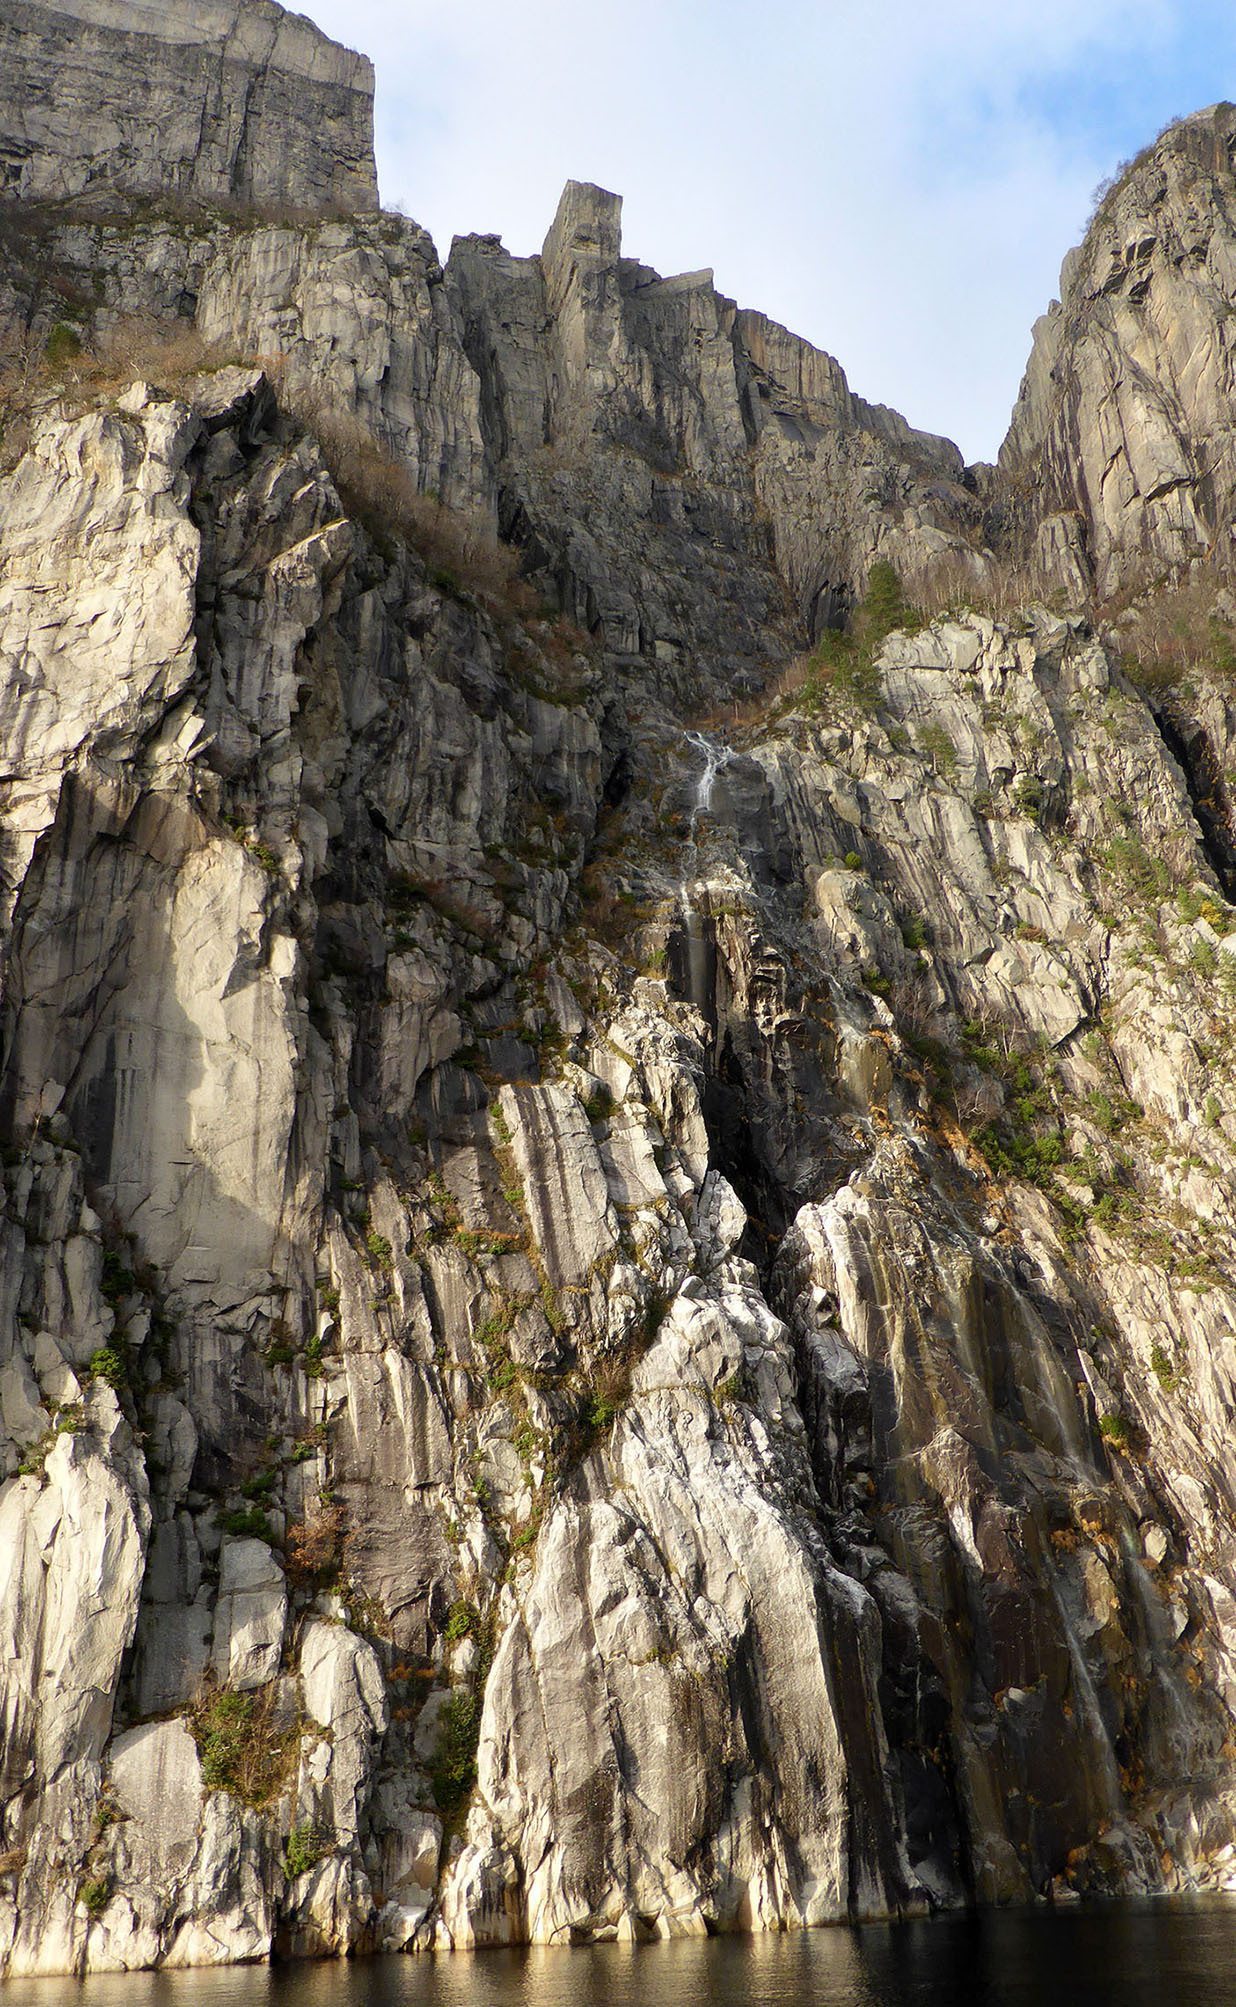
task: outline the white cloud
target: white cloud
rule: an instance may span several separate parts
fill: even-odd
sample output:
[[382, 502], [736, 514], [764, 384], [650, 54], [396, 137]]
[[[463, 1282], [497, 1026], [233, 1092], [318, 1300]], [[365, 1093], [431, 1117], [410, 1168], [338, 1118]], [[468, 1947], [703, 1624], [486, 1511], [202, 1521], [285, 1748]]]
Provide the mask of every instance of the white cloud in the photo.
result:
[[1052, 87], [1102, 75], [1108, 61], [1165, 47], [1188, 0], [897, 0], [880, 8], [854, 0], [623, 0], [457, 0], [450, 12], [421, 0], [309, 0], [321, 26], [373, 56], [379, 77], [379, 160], [384, 194], [430, 228], [444, 253], [455, 231], [496, 231], [518, 252], [539, 248], [565, 178], [592, 179], [623, 193], [626, 250], [665, 271], [713, 264], [721, 288], [785, 321], [837, 355], [861, 394], [899, 406], [914, 423], [952, 433], [970, 456], [994, 454], [1028, 350], [1030, 323], [1051, 297], [1060, 261], [1083, 221], [1089, 188], [1112, 163], [1110, 132], [1069, 131], [1043, 112]]

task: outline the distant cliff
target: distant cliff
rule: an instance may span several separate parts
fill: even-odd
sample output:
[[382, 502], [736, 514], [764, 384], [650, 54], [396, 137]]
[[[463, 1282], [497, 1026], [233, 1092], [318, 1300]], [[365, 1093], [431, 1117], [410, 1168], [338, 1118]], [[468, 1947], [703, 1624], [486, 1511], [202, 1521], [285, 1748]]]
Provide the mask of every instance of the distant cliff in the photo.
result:
[[1060, 299], [1036, 325], [1032, 353], [999, 464], [1036, 521], [1043, 521], [1042, 550], [1063, 560], [1060, 577], [1104, 595], [1156, 581], [1198, 559], [1232, 564], [1236, 502], [1236, 106], [1221, 104], [1172, 124], [1105, 192], [1082, 245], [1064, 260]]
[[372, 138], [373, 71], [369, 61], [329, 41], [310, 21], [262, 0], [19, 0], [5, 0], [0, 19], [0, 194], [42, 198], [172, 195], [201, 202], [292, 204], [311, 210], [369, 211], [378, 205]]

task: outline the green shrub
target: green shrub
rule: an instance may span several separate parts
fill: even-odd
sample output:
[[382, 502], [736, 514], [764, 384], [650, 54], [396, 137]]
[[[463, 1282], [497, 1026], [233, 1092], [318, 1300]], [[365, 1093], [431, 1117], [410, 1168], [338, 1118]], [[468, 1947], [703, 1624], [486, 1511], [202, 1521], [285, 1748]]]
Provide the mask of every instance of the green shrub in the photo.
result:
[[438, 1808], [448, 1817], [458, 1813], [471, 1795], [476, 1781], [476, 1754], [479, 1735], [481, 1707], [478, 1697], [471, 1691], [461, 1688], [450, 1693], [440, 1719], [437, 1749], [431, 1770], [432, 1787]]
[[612, 1398], [600, 1392], [593, 1392], [590, 1397], [585, 1412], [585, 1424], [589, 1431], [595, 1434], [603, 1433], [611, 1427], [619, 1411]]
[[874, 711], [883, 688], [875, 659], [889, 634], [899, 629], [913, 631], [922, 623], [915, 611], [907, 605], [896, 569], [885, 560], [877, 560], [871, 567], [864, 596], [847, 631], [828, 629], [820, 636], [807, 665], [803, 691], [803, 707], [811, 712], [820, 709], [826, 692], [865, 712]]
[[289, 1833], [285, 1845], [284, 1871], [287, 1879], [293, 1880], [313, 1869], [328, 1850], [316, 1829], [307, 1824], [293, 1827]]
[[299, 1742], [298, 1726], [279, 1726], [276, 1720], [273, 1687], [258, 1693], [239, 1693], [224, 1688], [207, 1694], [198, 1704], [188, 1720], [201, 1760], [203, 1786], [208, 1790], [222, 1790], [246, 1804], [260, 1808], [277, 1795], [289, 1776]]
[[114, 1307], [132, 1293], [136, 1286], [133, 1271], [116, 1250], [108, 1248], [103, 1251], [101, 1269], [101, 1292], [106, 1300]]
[[91, 1376], [103, 1380], [115, 1390], [119, 1390], [125, 1383], [126, 1377], [126, 1363], [124, 1357], [117, 1349], [111, 1346], [100, 1348], [93, 1353], [88, 1364], [88, 1370]]
[[922, 624], [920, 616], [906, 601], [900, 577], [894, 566], [887, 561], [878, 559], [871, 566], [858, 624], [863, 642], [874, 653], [891, 633], [898, 630], [914, 631]]
[[1217, 967], [1217, 952], [1211, 944], [1200, 937], [1192, 943], [1189, 952], [1189, 964], [1193, 971], [1205, 979], [1213, 978]]
[[1169, 1393], [1175, 1390], [1179, 1383], [1179, 1376], [1175, 1371], [1167, 1354], [1161, 1345], [1155, 1343], [1151, 1349], [1150, 1361], [1152, 1370], [1162, 1390]]
[[225, 1512], [220, 1519], [223, 1529], [233, 1537], [249, 1537], [261, 1539], [273, 1544], [275, 1537], [273, 1530], [264, 1513], [254, 1505], [244, 1508], [236, 1508]]
[[391, 1244], [388, 1238], [371, 1229], [365, 1233], [365, 1247], [371, 1263], [389, 1271], [393, 1265], [393, 1253]]
[[81, 1883], [78, 1893], [78, 1899], [92, 1917], [100, 1916], [107, 1907], [111, 1897], [111, 1884], [109, 1879], [101, 1878], [88, 1878]]
[[1128, 1449], [1131, 1439], [1131, 1433], [1128, 1422], [1123, 1416], [1116, 1414], [1109, 1414], [1101, 1417], [1099, 1425], [1100, 1433], [1104, 1440], [1123, 1450]]
[[45, 348], [46, 361], [52, 369], [62, 368], [82, 354], [82, 343], [79, 332], [68, 323], [63, 321], [55, 324], [49, 334]]
[[860, 854], [852, 850], [846, 853], [843, 861], [846, 869], [852, 871], [863, 871], [864, 863]]
[[1127, 835], [1112, 840], [1101, 853], [1103, 861], [1109, 870], [1129, 887], [1147, 898], [1164, 897], [1170, 886], [1170, 873], [1163, 859], [1150, 856], [1137, 836]]
[[474, 1629], [478, 1621], [478, 1614], [473, 1604], [461, 1598], [451, 1606], [442, 1633], [443, 1639], [448, 1644], [452, 1644], [469, 1635]]
[[956, 748], [949, 734], [939, 724], [929, 723], [919, 727], [918, 737], [921, 750], [931, 761], [937, 773], [950, 778], [955, 775], [958, 759]]

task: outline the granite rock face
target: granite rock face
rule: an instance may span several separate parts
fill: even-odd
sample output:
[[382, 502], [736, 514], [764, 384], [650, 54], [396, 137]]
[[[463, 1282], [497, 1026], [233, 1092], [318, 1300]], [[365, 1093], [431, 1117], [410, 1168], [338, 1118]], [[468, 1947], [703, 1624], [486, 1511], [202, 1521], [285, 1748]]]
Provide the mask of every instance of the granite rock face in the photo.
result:
[[13, 1974], [793, 1926], [965, 1903], [1236, 1884], [1236, 1505], [1227, 1456], [1236, 1397], [1234, 829], [1216, 780], [1236, 750], [1236, 710], [1220, 673], [1199, 675], [1188, 730], [1167, 729], [1081, 614], [941, 615], [850, 656], [803, 658], [884, 556], [911, 582], [939, 556], [983, 569], [997, 479], [850, 392], [831, 358], [718, 296], [707, 273], [665, 280], [622, 256], [616, 197], [572, 183], [538, 259], [464, 238], [444, 266], [414, 223], [9, 204], [0, 315], [13, 339], [0, 394], [0, 1030], [0, 1963]]
[[1036, 325], [1032, 353], [1000, 461], [1002, 471], [1024, 494], [1047, 567], [1071, 589], [1084, 582], [1106, 597], [1125, 586], [1144, 584], [1204, 556], [1230, 562], [1236, 470], [1233, 436], [1233, 305], [1236, 288], [1236, 108], [1224, 103], [1175, 123], [1126, 170], [1103, 197], [1083, 243], [1063, 263], [1060, 299]]
[[373, 71], [368, 60], [334, 44], [303, 16], [289, 14], [270, 0], [157, 0], [5, 0], [0, 10], [0, 66], [5, 80], [0, 116], [0, 195], [36, 198], [174, 196], [200, 203], [234, 202], [351, 211], [377, 208], [372, 136]]
[[947, 551], [969, 550], [964, 534], [979, 527], [979, 510], [955, 447], [853, 397], [837, 362], [761, 316], [739, 312], [704, 271], [665, 279], [621, 253], [619, 198], [592, 185], [569, 183], [539, 258], [513, 258], [491, 237], [456, 239], [446, 274], [482, 391], [482, 415], [503, 530], [545, 557], [561, 604], [585, 626], [601, 621], [615, 651], [658, 659], [668, 671], [703, 644], [736, 680], [767, 664], [766, 629], [796, 638], [779, 618], [785, 609], [811, 634], [835, 622], [857, 598], [873, 555], [881, 550], [913, 573]]

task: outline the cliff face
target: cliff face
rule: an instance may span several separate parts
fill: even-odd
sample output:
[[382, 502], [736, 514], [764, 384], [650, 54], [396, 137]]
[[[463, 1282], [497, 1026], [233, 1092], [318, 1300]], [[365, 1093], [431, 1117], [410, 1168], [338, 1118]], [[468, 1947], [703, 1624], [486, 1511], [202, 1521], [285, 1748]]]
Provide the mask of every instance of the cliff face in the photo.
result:
[[[621, 255], [616, 198], [571, 184], [539, 259], [465, 238], [444, 268], [415, 224], [7, 204], [0, 300], [11, 352], [0, 439], [0, 923], [3, 929], [0, 1598], [0, 1950], [9, 1971], [70, 1971], [407, 1946], [594, 1939], [817, 1922], [1050, 1892], [1227, 1886], [1236, 1856], [1236, 1504], [1228, 1469], [1236, 1348], [1231, 1215], [1236, 1079], [1228, 1025], [1236, 933], [1221, 799], [1205, 806], [1195, 742], [1172, 738], [1080, 615], [912, 619], [885, 602], [804, 674], [800, 656], [823, 621], [858, 600], [874, 556], [983, 568], [984, 491], [949, 446], [852, 397], [834, 361], [717, 295], [706, 273], [665, 281]], [[1195, 692], [1209, 759], [1231, 763], [1232, 707], [1216, 674]]]
[[330, 42], [312, 23], [265, 0], [63, 0], [8, 0], [0, 13], [0, 64], [5, 82], [0, 114], [0, 195], [35, 198], [152, 196], [353, 211], [377, 208], [372, 145], [373, 72], [369, 61]]
[[1045, 553], [1069, 583], [1096, 586], [1101, 596], [1150, 583], [1202, 556], [1230, 563], [1235, 487], [1233, 317], [1236, 276], [1236, 108], [1224, 103], [1173, 125], [1135, 161], [1103, 198], [1082, 246], [1067, 257], [1061, 275], [1061, 298], [1035, 327], [1033, 350], [999, 465], [1026, 492], [1031, 515], [1048, 519], [1041, 534]]

